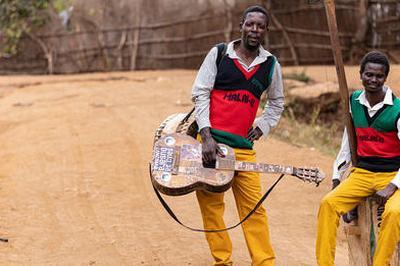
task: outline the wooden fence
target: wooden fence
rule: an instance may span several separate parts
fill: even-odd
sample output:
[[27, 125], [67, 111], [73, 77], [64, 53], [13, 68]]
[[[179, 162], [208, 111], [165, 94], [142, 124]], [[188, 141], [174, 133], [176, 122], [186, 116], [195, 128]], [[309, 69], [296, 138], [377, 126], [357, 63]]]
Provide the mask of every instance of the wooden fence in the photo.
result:
[[[233, 8], [226, 4], [224, 9], [204, 15], [151, 24], [143, 23], [143, 17], [137, 15], [134, 25], [105, 28], [100, 28], [85, 17], [77, 15], [72, 17], [72, 25], [75, 25], [74, 30], [68, 31], [62, 28], [56, 32], [25, 36], [21, 44], [19, 56], [0, 60], [0, 73], [67, 73], [147, 69], [197, 68], [210, 48], [217, 43], [239, 38], [239, 24], [242, 10], [249, 5], [246, 1], [238, 1]], [[275, 54], [283, 65], [332, 64], [333, 60], [323, 3], [309, 4], [306, 0], [275, 1], [258, 1], [267, 6], [270, 11], [271, 23], [265, 42], [265, 47]], [[400, 63], [398, 55], [400, 50], [400, 0], [339, 0], [337, 4], [337, 14], [344, 59], [349, 63], [357, 63], [360, 57], [369, 49], [380, 49], [388, 53], [394, 63]]]

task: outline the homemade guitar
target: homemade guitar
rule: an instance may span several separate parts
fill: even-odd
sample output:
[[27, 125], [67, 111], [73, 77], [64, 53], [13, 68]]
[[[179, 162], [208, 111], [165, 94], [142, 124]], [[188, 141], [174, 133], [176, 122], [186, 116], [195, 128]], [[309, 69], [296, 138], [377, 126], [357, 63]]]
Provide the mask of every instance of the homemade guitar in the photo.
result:
[[302, 180], [318, 185], [324, 178], [324, 173], [317, 168], [299, 168], [291, 166], [287, 166], [259, 163], [236, 161], [234, 151], [231, 147], [223, 144], [218, 144], [226, 157], [217, 156], [216, 168], [204, 168], [202, 162], [202, 152], [201, 143], [195, 139], [185, 134], [171, 133], [163, 136], [154, 143], [152, 159], [150, 166], [152, 183], [156, 189], [165, 194], [174, 196], [179, 195], [183, 195], [199, 189], [206, 190], [212, 192], [222, 192], [228, 190], [232, 184], [235, 171], [249, 171], [267, 173], [279, 173], [294, 176]]

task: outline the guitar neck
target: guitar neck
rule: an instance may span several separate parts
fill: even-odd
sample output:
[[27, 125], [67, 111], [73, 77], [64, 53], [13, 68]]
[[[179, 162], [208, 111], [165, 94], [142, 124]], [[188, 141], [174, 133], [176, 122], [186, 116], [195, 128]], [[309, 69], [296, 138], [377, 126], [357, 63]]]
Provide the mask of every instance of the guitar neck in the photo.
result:
[[275, 165], [276, 164], [257, 163], [228, 160], [223, 160], [222, 158], [217, 164], [216, 168], [222, 170], [248, 171], [254, 172], [265, 173], [279, 173], [283, 174], [292, 175], [294, 174], [294, 167], [291, 166]]

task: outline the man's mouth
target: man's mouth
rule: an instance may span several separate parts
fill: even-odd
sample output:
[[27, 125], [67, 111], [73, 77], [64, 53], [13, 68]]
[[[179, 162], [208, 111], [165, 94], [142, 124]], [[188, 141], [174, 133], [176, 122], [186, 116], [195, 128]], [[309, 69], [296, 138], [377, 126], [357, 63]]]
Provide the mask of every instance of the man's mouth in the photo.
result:
[[253, 37], [249, 36], [248, 38], [251, 42], [252, 41], [258, 42], [259, 40], [259, 38], [257, 37]]
[[377, 89], [381, 87], [377, 84], [367, 84], [368, 88], [373, 89]]

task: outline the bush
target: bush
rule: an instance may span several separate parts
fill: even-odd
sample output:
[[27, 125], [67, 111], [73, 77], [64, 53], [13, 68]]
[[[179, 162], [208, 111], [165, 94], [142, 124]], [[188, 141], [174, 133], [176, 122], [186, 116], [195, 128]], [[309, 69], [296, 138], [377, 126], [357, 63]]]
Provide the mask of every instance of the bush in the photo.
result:
[[16, 55], [19, 41], [25, 33], [29, 33], [32, 29], [40, 27], [44, 25], [48, 21], [50, 17], [48, 12], [46, 12], [53, 2], [60, 2], [61, 0], [56, 1], [52, 0], [37, 0], [33, 1], [29, 0], [0, 0], [0, 29], [2, 45], [2, 55]]

